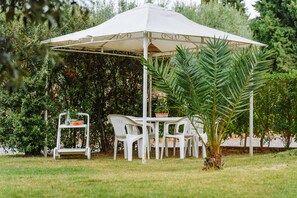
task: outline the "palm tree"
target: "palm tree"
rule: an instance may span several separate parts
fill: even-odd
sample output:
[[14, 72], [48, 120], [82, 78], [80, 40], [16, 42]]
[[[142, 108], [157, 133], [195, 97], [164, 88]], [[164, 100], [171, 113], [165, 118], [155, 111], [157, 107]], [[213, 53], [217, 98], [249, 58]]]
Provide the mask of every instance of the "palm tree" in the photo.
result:
[[265, 78], [263, 74], [267, 71], [272, 62], [268, 59], [270, 55], [268, 52], [264, 52], [256, 48], [234, 50], [230, 48], [228, 41], [215, 38], [207, 41], [206, 46], [201, 46], [201, 50], [199, 54], [192, 53], [188, 50], [177, 47], [177, 53], [170, 62], [156, 60], [142, 61], [152, 76], [154, 84], [158, 90], [167, 94], [169, 100], [176, 104], [176, 108], [186, 116], [193, 122], [195, 115], [203, 122], [208, 139], [208, 143], [203, 142], [207, 147], [207, 152], [208, 156], [205, 162], [205, 168], [213, 167], [220, 168], [224, 165], [221, 159], [221, 143], [226, 136], [228, 127], [234, 119], [244, 112], [248, 110], [250, 93], [255, 93], [265, 83]]

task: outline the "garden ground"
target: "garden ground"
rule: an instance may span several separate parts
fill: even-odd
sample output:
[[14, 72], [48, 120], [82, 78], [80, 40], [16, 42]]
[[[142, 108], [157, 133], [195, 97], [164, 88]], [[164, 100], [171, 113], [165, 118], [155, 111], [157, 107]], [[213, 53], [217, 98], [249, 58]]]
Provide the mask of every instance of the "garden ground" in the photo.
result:
[[248, 155], [230, 155], [224, 156], [225, 168], [219, 171], [203, 171], [203, 159], [188, 158], [184, 160], [176, 158], [166, 158], [162, 160], [151, 160], [145, 164], [141, 164], [141, 160], [136, 159], [131, 162], [122, 159], [122, 153], [119, 153], [118, 160], [114, 161], [111, 155], [105, 155], [93, 156], [92, 160], [82, 159], [66, 158], [55, 160], [51, 158], [35, 157], [24, 157], [16, 155], [4, 155], [0, 156], [0, 162], [1, 166], [0, 173], [0, 197], [296, 197], [297, 193], [297, 150], [291, 150], [286, 152], [266, 154], [257, 154], [252, 157]]

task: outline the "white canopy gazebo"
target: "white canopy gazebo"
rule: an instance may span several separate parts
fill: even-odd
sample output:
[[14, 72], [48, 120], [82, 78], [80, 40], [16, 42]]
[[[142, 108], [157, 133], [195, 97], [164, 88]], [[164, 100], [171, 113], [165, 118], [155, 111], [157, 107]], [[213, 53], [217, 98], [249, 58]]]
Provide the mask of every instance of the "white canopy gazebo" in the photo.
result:
[[[205, 39], [217, 38], [229, 40], [231, 46], [240, 47], [245, 47], [253, 45], [258, 46], [265, 46], [264, 44], [238, 36], [221, 31], [198, 24], [192, 21], [180, 14], [152, 4], [145, 4], [117, 15], [109, 20], [97, 26], [84, 30], [54, 38], [42, 42], [49, 44], [53, 49], [58, 51], [75, 52], [106, 54], [122, 56], [131, 56], [136, 57], [143, 56], [146, 60], [150, 54], [151, 57], [158, 56], [171, 55], [175, 52], [176, 46], [182, 46], [189, 49], [199, 51], [199, 46], [205, 44]], [[147, 70], [144, 66], [143, 71], [143, 127], [146, 128], [147, 108]], [[252, 114], [253, 108], [252, 93], [251, 95], [250, 106], [250, 134], [252, 138], [253, 120]], [[144, 151], [142, 157], [144, 162], [146, 154], [146, 146], [144, 142]], [[250, 153], [252, 156], [252, 143], [250, 140]]]

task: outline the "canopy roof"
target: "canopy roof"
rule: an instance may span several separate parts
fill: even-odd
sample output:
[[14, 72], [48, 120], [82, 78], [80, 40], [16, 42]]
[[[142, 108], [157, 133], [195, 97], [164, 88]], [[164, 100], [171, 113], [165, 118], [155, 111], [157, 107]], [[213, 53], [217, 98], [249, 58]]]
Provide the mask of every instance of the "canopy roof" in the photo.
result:
[[229, 40], [231, 45], [242, 46], [247, 46], [251, 45], [264, 46], [264, 44], [211, 28], [201, 25], [192, 21], [180, 14], [152, 4], [145, 4], [117, 15], [105, 22], [97, 26], [84, 30], [43, 41], [43, 43], [47, 43], [56, 50], [69, 51], [109, 53], [113, 53], [131, 52], [137, 55], [143, 55], [143, 45], [144, 33], [147, 33], [149, 41], [148, 49], [149, 53], [156, 56], [169, 54], [175, 51], [177, 45], [192, 49], [198, 50], [200, 45], [204, 43], [205, 39], [214, 37]]

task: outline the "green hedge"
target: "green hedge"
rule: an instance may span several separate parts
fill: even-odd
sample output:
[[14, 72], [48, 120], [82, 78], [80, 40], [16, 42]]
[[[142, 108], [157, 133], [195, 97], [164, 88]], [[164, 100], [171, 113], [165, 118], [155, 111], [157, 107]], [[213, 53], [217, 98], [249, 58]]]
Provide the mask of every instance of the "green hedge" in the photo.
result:
[[[297, 74], [279, 73], [274, 74], [267, 74], [268, 80], [266, 84], [262, 89], [254, 98], [254, 134], [260, 138], [260, 146], [262, 147], [264, 143], [268, 143], [274, 138], [274, 135], [280, 136], [280, 137], [284, 144], [284, 146], [288, 148], [293, 138], [297, 132]], [[240, 135], [244, 132], [248, 136], [249, 126], [249, 122], [248, 111], [243, 117], [239, 118], [238, 122], [234, 123], [234, 127], [230, 131], [230, 133], [238, 132], [236, 133]]]

